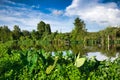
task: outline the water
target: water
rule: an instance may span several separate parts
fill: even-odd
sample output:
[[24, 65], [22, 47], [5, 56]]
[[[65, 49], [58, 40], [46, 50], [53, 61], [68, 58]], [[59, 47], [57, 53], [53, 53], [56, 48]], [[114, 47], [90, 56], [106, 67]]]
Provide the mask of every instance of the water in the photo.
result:
[[90, 58], [94, 56], [95, 56], [98, 61], [101, 61], [111, 59], [109, 60], [114, 61], [117, 57], [118, 59], [119, 52], [118, 54], [117, 52], [115, 57], [108, 57], [105, 55], [104, 55], [100, 52], [89, 52], [88, 54], [87, 52], [87, 57]]
[[81, 56], [85, 56], [89, 58], [90, 58], [94, 56], [95, 56], [97, 60], [101, 61], [110, 59], [112, 61], [117, 58], [120, 54], [120, 46], [112, 45], [108, 46], [104, 45], [105, 46], [99, 45], [91, 45], [77, 44], [73, 44], [68, 46], [62, 45], [63, 46], [55, 45], [44, 45], [44, 47], [42, 47], [43, 49], [47, 51], [52, 52], [53, 57], [55, 54], [55, 52], [60, 51], [64, 52], [63, 53], [63, 57], [64, 56], [66, 55], [66, 51], [69, 51], [71, 53], [76, 54], [80, 53]]

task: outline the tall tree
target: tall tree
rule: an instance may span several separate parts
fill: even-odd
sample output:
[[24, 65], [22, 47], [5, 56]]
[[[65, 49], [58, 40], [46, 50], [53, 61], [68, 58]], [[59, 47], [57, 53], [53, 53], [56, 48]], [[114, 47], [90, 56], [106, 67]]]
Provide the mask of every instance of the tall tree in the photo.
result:
[[80, 20], [82, 19], [76, 18], [74, 24], [75, 28], [73, 30], [71, 34], [72, 38], [72, 40], [78, 40], [83, 39], [81, 38], [85, 36], [87, 31], [86, 32], [85, 25], [84, 21]]
[[42, 21], [40, 21], [37, 26], [37, 30], [39, 38], [41, 38], [45, 31], [45, 26], [46, 24]]
[[74, 23], [76, 32], [78, 33], [82, 31], [86, 31], [85, 26], [85, 25], [84, 21], [80, 20], [82, 19], [76, 18]]
[[0, 40], [4, 42], [12, 39], [11, 32], [9, 28], [7, 27], [9, 26], [2, 26], [4, 27], [0, 27]]
[[45, 27], [45, 31], [47, 34], [51, 34], [51, 31], [50, 24], [46, 24]]
[[21, 34], [21, 28], [20, 30], [19, 26], [15, 25], [14, 27], [13, 34], [13, 39], [15, 39], [15, 40], [20, 38]]
[[37, 31], [38, 29], [39, 33], [41, 33], [45, 32], [45, 26], [46, 24], [42, 21], [40, 22], [39, 22], [37, 26]]

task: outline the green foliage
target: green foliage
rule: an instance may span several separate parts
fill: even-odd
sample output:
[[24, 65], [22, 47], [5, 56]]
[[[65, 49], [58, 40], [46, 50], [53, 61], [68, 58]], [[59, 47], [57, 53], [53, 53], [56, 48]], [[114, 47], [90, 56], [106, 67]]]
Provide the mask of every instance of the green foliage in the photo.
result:
[[20, 26], [15, 25], [14, 27], [13, 34], [13, 39], [15, 40], [19, 39], [21, 35], [21, 31], [19, 27]]
[[42, 21], [38, 23], [37, 28], [37, 29], [39, 33], [39, 36], [40, 34], [42, 38], [42, 35], [49, 34], [51, 34], [51, 30], [50, 25], [45, 23]]
[[[20, 37], [25, 37], [21, 39], [23, 39], [28, 38], [34, 41], [39, 40], [40, 40], [42, 44], [42, 41], [48, 41], [48, 42], [62, 45], [66, 45], [66, 42], [68, 42], [68, 45], [73, 42], [74, 43], [84, 43], [88, 45], [99, 43], [100, 44], [105, 44], [105, 45], [109, 43], [112, 44], [120, 43], [119, 36], [120, 38], [119, 32], [120, 34], [120, 29], [119, 27], [115, 27], [111, 26], [106, 28], [106, 29], [96, 32], [87, 32], [87, 29], [84, 27], [86, 27], [84, 21], [79, 18], [76, 18], [74, 21], [74, 28], [71, 32], [67, 33], [62, 33], [57, 31], [55, 32], [51, 32], [51, 29], [50, 24], [46, 24], [45, 22], [41, 21], [37, 24], [37, 31], [34, 30], [32, 31], [23, 30], [22, 32], [18, 25], [16, 25], [14, 26], [14, 30], [12, 31], [6, 26], [1, 26], [0, 29], [0, 41], [2, 42], [6, 42], [10, 40], [18, 40], [18, 41], [22, 38]], [[110, 39], [110, 41], [108, 41], [108, 40], [108, 35]], [[36, 45], [37, 47], [40, 45]]]
[[58, 56], [56, 56], [55, 59], [54, 64], [47, 67], [46, 72], [48, 74], [52, 73], [51, 72], [55, 67], [58, 60]]
[[22, 48], [22, 50], [29, 49], [35, 47], [35, 43], [34, 40], [29, 39], [31, 38], [24, 37], [20, 37], [20, 39], [18, 43], [18, 44], [21, 50]]
[[[8, 52], [9, 51], [2, 51], [4, 52], [3, 56], [0, 56], [1, 57], [0, 60], [1, 65], [0, 66], [0, 79], [3, 80], [9, 79], [7, 80], [16, 79], [22, 80], [25, 79], [29, 80], [31, 79], [35, 79], [39, 80], [40, 79], [51, 80], [55, 79], [66, 80], [88, 80], [94, 80], [98, 79], [105, 80], [103, 79], [111, 80], [109, 79], [118, 80], [120, 79], [120, 57], [113, 61], [114, 62], [108, 61], [97, 61], [94, 56], [90, 59], [84, 58], [79, 58], [80, 56], [78, 55], [77, 60], [76, 60], [74, 56], [71, 52], [67, 51], [66, 53], [68, 54], [63, 55], [62, 52], [56, 52], [55, 56], [48, 55], [51, 53], [46, 52], [43, 50], [36, 50], [32, 49], [34, 50], [23, 50], [25, 51], [17, 50], [12, 50]], [[76, 67], [73, 63], [77, 61], [79, 61], [77, 62], [78, 66]], [[4, 46], [2, 50], [4, 50], [5, 47]], [[7, 50], [6, 48], [5, 50]], [[9, 54], [10, 53], [12, 54]]]
[[26, 37], [30, 37], [30, 32], [26, 30], [23, 30], [22, 33], [23, 36]]
[[40, 32], [44, 32], [45, 30], [45, 24], [42, 20], [39, 24], [38, 22], [37, 30]]
[[51, 31], [50, 24], [46, 24], [45, 27], [45, 33], [47, 34], [51, 34]]
[[33, 40], [39, 39], [41, 36], [40, 36], [38, 31], [33, 30], [31, 33], [31, 36]]
[[85, 31], [85, 25], [84, 21], [80, 20], [82, 19], [76, 18], [74, 23], [75, 27], [76, 33], [81, 33], [79, 32]]
[[75, 28], [73, 29], [71, 33], [72, 39], [73, 40], [80, 40], [85, 36], [87, 31], [86, 32], [85, 25], [84, 21], [80, 20], [82, 19], [76, 18], [74, 22], [74, 24]]
[[4, 27], [0, 27], [0, 41], [4, 42], [8, 41], [12, 39], [12, 34], [10, 30], [7, 26], [2, 26]]

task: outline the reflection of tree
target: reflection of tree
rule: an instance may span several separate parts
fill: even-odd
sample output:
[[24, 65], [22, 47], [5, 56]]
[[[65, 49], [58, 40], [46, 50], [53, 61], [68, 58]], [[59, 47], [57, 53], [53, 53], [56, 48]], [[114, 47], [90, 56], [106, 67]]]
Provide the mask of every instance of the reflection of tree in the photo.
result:
[[86, 54], [87, 52], [87, 48], [86, 50], [83, 44], [72, 44], [70, 49], [73, 53], [77, 54], [80, 53], [80, 55]]
[[[109, 45], [111, 46], [105, 45], [104, 46], [98, 45], [94, 45], [92, 46], [88, 46], [91, 48], [87, 48], [88, 50], [88, 52], [100, 52], [104, 55], [108, 57], [115, 57], [117, 52], [116, 47], [118, 46], [114, 45]], [[109, 48], [109, 49], [108, 50], [108, 48]]]
[[48, 43], [49, 44], [45, 44], [40, 47], [46, 51], [50, 52], [63, 51], [71, 50], [74, 54], [76, 54], [80, 53], [82, 55], [86, 55], [86, 53], [91, 52], [100, 52], [104, 55], [108, 57], [115, 57], [117, 52], [120, 52], [120, 47], [116, 46], [117, 45], [113, 45], [107, 46], [109, 45], [101, 46], [100, 44], [98, 45], [94, 45], [88, 46], [83, 44], [79, 44], [73, 43], [75, 44], [70, 44], [69, 46], [63, 45], [54, 44]]
[[[102, 46], [100, 49], [100, 52], [108, 57], [115, 57], [117, 52], [116, 50], [116, 46], [114, 45], [109, 45], [111, 46], [104, 45], [106, 46]], [[108, 50], [108, 48], [109, 48], [109, 49]]]
[[46, 45], [42, 45], [42, 48], [46, 51], [52, 52], [61, 51], [65, 51], [70, 49], [70, 46], [61, 45], [53, 44], [44, 44]]

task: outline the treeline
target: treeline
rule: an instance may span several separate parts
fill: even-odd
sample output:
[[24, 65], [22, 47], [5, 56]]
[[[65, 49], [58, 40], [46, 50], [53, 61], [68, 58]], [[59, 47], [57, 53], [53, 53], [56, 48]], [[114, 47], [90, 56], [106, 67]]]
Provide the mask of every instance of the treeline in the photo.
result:
[[57, 44], [60, 41], [66, 40], [73, 41], [83, 41], [93, 39], [98, 40], [96, 41], [100, 42], [101, 38], [106, 39], [108, 36], [109, 34], [110, 38], [114, 38], [113, 39], [117, 37], [120, 37], [120, 28], [118, 27], [108, 27], [105, 29], [98, 32], [87, 32], [86, 26], [83, 20], [82, 20], [78, 18], [77, 17], [74, 21], [74, 28], [71, 32], [67, 33], [58, 33], [58, 31], [54, 32], [51, 32], [51, 29], [50, 24], [46, 24], [45, 22], [41, 21], [38, 23], [36, 28], [38, 29], [36, 30], [34, 30], [30, 32], [30, 31], [25, 30], [21, 30], [18, 25], [15, 25], [13, 30], [12, 31], [7, 27], [9, 26], [1, 26], [0, 29], [0, 41], [3, 42], [9, 41], [12, 40], [18, 40], [28, 38], [34, 40], [38, 40], [49, 41], [49, 42], [53, 41], [53, 42], [57, 40]]
[[12, 31], [7, 27], [9, 26], [1, 26], [0, 29], [0, 40], [1, 42], [5, 42], [11, 40], [18, 40], [22, 37], [24, 37], [34, 39], [40, 39], [45, 35], [50, 35], [51, 34], [51, 30], [50, 25], [45, 23], [42, 21], [39, 23], [38, 23], [37, 27], [37, 31], [34, 30], [30, 32], [31, 31], [23, 30], [21, 32], [21, 30], [18, 25], [15, 25], [13, 30]]

